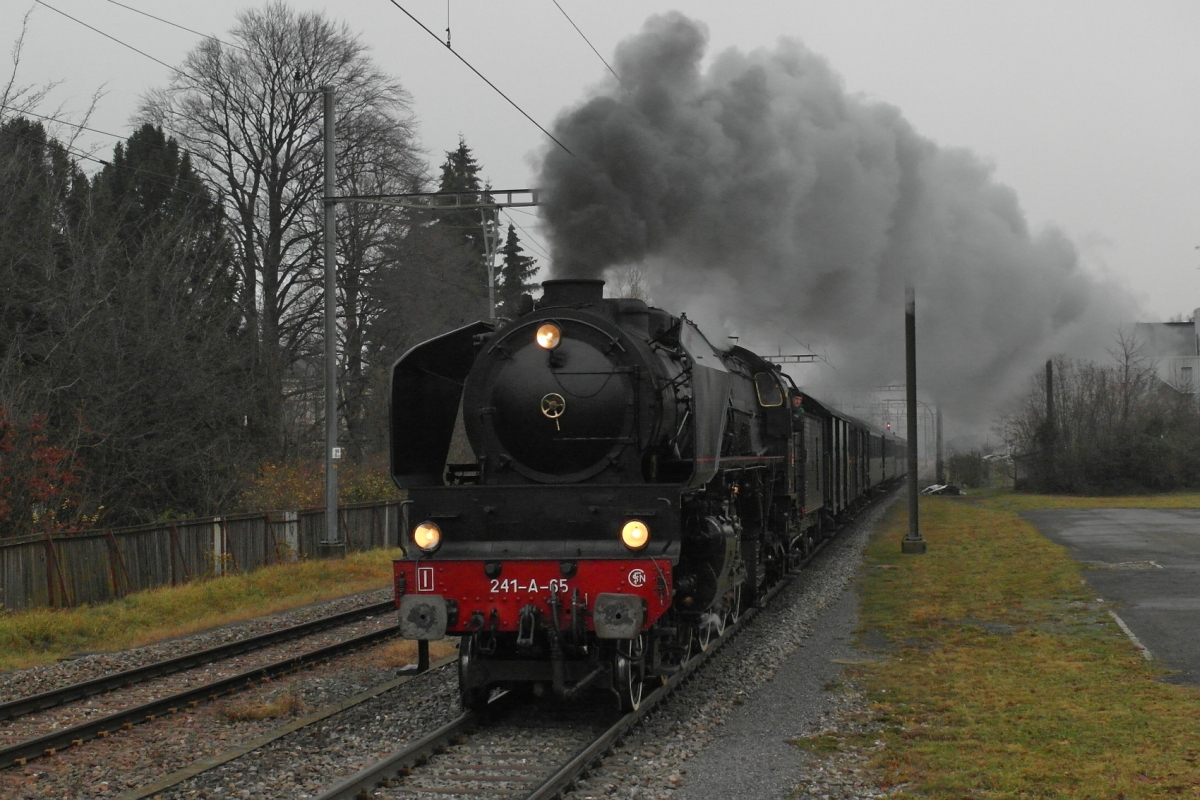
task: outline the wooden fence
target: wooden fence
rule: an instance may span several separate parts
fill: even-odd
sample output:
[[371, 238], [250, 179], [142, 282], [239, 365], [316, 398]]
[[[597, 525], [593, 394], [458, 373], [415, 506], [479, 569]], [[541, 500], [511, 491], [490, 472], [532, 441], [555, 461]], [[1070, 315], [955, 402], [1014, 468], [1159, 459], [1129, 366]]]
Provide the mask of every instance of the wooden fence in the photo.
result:
[[249, 513], [56, 535], [0, 539], [0, 609], [19, 610], [40, 607], [67, 607], [116, 599], [136, 591], [213, 576], [251, 571], [271, 564], [389, 546], [397, 544], [401, 501], [344, 505], [339, 510], [339, 524], [345, 548], [331, 551], [321, 546], [325, 522], [324, 509]]

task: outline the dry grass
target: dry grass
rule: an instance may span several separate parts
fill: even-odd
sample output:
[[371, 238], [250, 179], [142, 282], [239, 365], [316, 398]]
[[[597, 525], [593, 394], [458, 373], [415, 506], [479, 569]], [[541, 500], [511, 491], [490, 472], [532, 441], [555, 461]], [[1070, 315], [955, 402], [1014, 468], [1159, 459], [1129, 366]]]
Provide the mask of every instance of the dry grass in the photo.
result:
[[232, 722], [245, 721], [258, 721], [286, 716], [297, 716], [307, 711], [307, 706], [296, 687], [288, 687], [263, 698], [241, 698], [227, 702], [220, 708], [218, 713], [227, 720]]
[[399, 556], [399, 550], [381, 550], [353, 554], [344, 559], [313, 560], [269, 567], [249, 574], [225, 577], [141, 592], [109, 604], [65, 610], [41, 609], [0, 615], [0, 670], [49, 663], [82, 651], [107, 651], [137, 646], [391, 584], [392, 559]]
[[[417, 642], [410, 640], [398, 640], [380, 649], [372, 661], [376, 666], [386, 669], [397, 669], [417, 662]], [[431, 662], [456, 653], [458, 641], [457, 637], [443, 639], [430, 642], [430, 658]]]
[[1200, 493], [1186, 492], [1152, 495], [1102, 496], [1025, 494], [1006, 490], [989, 490], [982, 492], [972, 492], [970, 496], [993, 508], [1017, 512], [1038, 509], [1146, 508], [1200, 508]]
[[1163, 669], [1144, 660], [1080, 583], [1078, 568], [1063, 551], [1010, 511], [950, 498], [922, 499], [922, 533], [930, 545], [926, 556], [901, 556], [898, 547], [906, 526], [906, 508], [901, 504], [870, 546], [863, 586], [862, 626], [890, 643], [885, 662], [855, 667], [852, 673], [868, 687], [874, 707], [884, 722], [886, 747], [875, 759], [899, 798], [1150, 798], [1200, 795], [1200, 746], [1195, 735], [1200, 716], [1200, 690], [1161, 682]]
[[788, 740], [788, 743], [802, 750], [818, 754], [827, 754], [841, 751], [843, 744], [842, 737], [832, 734], [818, 734], [810, 736]]

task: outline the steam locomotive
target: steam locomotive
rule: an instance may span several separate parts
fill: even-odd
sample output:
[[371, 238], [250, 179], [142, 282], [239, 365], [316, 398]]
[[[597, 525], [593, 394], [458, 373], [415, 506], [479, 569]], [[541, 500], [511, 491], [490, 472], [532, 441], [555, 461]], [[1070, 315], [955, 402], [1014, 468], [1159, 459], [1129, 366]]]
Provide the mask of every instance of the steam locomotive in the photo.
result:
[[393, 565], [402, 637], [421, 640], [460, 636], [459, 683], [464, 708], [482, 707], [495, 686], [572, 697], [591, 685], [610, 688], [627, 710], [639, 707], [646, 682], [675, 672], [696, 648], [703, 650], [786, 572], [800, 564], [847, 513], [904, 470], [903, 441], [804, 395], [778, 366], [742, 347], [714, 348], [692, 321], [633, 299], [603, 299], [603, 280], [550, 280], [536, 305], [528, 297], [517, 318], [498, 327], [479, 322], [439, 336], [408, 351], [393, 367], [390, 399], [391, 467], [395, 483], [406, 492], [401, 521], [404, 556]]

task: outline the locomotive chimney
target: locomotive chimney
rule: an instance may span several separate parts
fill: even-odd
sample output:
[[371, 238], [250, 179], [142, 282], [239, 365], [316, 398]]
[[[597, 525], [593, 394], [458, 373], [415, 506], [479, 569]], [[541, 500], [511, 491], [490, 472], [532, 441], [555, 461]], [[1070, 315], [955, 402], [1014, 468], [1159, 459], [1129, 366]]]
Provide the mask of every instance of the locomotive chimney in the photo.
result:
[[539, 308], [558, 306], [593, 305], [601, 303], [605, 281], [597, 279], [555, 279], [542, 282], [543, 294], [538, 304]]

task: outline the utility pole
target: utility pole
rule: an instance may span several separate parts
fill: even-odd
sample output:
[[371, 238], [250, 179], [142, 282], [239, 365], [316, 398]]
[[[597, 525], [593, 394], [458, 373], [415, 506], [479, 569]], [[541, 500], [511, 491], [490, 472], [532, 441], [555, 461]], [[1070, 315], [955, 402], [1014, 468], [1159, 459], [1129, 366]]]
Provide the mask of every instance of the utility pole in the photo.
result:
[[915, 322], [915, 288], [909, 285], [906, 289], [905, 320], [906, 381], [907, 417], [907, 480], [909, 511], [909, 529], [902, 543], [902, 554], [922, 554], [926, 552], [927, 546], [920, 534], [918, 515], [918, 456], [917, 452], [918, 422], [916, 368]]
[[325, 479], [324, 497], [325, 517], [324, 533], [318, 545], [323, 549], [345, 548], [346, 544], [339, 535], [338, 522], [337, 463], [342, 459], [342, 450], [338, 445], [336, 312], [336, 207], [339, 199], [336, 195], [335, 130], [335, 109], [336, 89], [331, 85], [324, 85], [316, 89], [294, 89], [293, 94], [321, 94], [323, 106], [324, 184], [322, 197], [324, 225], [323, 235], [324, 287], [324, 349]]
[[935, 433], [936, 448], [935, 471], [935, 483], [939, 484], [945, 484], [946, 480], [944, 465], [943, 434], [943, 419], [940, 404], [936, 404], [936, 410]]
[[[342, 459], [342, 448], [338, 446], [337, 335], [336, 254], [336, 208], [339, 203], [369, 203], [416, 210], [480, 208], [483, 215], [485, 242], [488, 254], [490, 316], [495, 322], [494, 271], [493, 263], [498, 237], [495, 219], [499, 208], [534, 207], [539, 204], [537, 190], [521, 189], [489, 191], [483, 198], [456, 192], [434, 192], [337, 196], [336, 191], [336, 151], [335, 110], [336, 90], [331, 84], [315, 89], [294, 89], [293, 94], [321, 94], [323, 103], [324, 165], [323, 211], [324, 217], [324, 366], [325, 456], [325, 527], [320, 547], [346, 549], [347, 543], [340, 535], [338, 523], [338, 482], [337, 465]], [[493, 199], [502, 195], [504, 200]]]
[[[498, 247], [498, 227], [495, 209], [481, 208], [480, 210], [485, 252], [484, 255], [488, 280], [489, 306], [489, 320], [495, 324], [497, 317], [495, 258]], [[491, 219], [489, 219], [489, 210], [491, 210]]]
[[1044, 485], [1043, 490], [1053, 490], [1056, 484], [1055, 459], [1055, 441], [1056, 435], [1053, 367], [1053, 360], [1048, 358], [1045, 369], [1046, 397], [1046, 420], [1044, 430]]
[[321, 89], [323, 104], [324, 128], [324, 190], [323, 194], [324, 230], [324, 302], [325, 436], [325, 531], [321, 545], [328, 548], [345, 547], [338, 530], [338, 463], [341, 459], [342, 451], [338, 444], [337, 372], [336, 353], [336, 212], [335, 135], [335, 88], [325, 84]]

